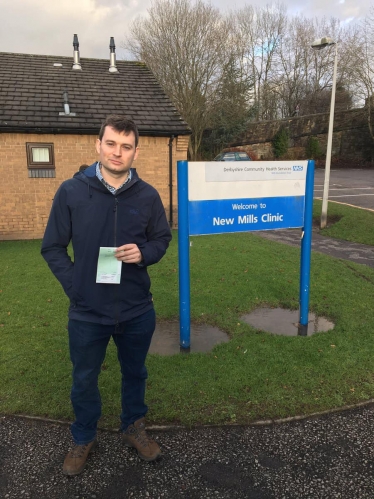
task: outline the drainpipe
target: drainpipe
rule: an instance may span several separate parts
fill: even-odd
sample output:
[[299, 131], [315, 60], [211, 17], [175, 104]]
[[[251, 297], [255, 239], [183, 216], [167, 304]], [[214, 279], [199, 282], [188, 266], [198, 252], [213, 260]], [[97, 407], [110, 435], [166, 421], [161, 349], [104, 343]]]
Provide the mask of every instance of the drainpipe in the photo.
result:
[[172, 229], [173, 225], [173, 163], [172, 146], [174, 138], [174, 134], [170, 136], [169, 145], [169, 197], [169, 201], [170, 205], [169, 210], [169, 224]]

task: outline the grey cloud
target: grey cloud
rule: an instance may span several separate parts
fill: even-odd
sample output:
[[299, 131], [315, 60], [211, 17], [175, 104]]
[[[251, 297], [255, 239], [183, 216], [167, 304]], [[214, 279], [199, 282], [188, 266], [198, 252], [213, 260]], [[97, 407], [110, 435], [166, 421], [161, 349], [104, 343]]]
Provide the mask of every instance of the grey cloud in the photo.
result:
[[[14, 52], [59, 55], [72, 55], [73, 51], [72, 42], [74, 32], [79, 36], [81, 57], [109, 58], [109, 42], [110, 36], [114, 36], [117, 48], [117, 55], [120, 59], [125, 55], [121, 48], [121, 44], [132, 21], [140, 14], [145, 14], [151, 4], [151, 0], [92, 0], [92, 8], [87, 10], [88, 1], [82, 2], [71, 0], [64, 0], [64, 8], [59, 8], [59, 3], [47, 2], [43, 3], [45, 7], [41, 9], [42, 0], [0, 0], [0, 10], [2, 14], [2, 23], [0, 33], [0, 50], [8, 52]], [[372, 0], [346, 0], [342, 3], [337, 0], [331, 2], [327, 0], [288, 0], [286, 3], [289, 15], [298, 12], [308, 17], [328, 17], [333, 16], [339, 18], [343, 21], [352, 17], [356, 19], [365, 15], [369, 12]], [[211, 0], [211, 3], [223, 12], [232, 8], [236, 9], [241, 8], [246, 4], [264, 6], [264, 0], [238, 0], [234, 3], [229, 0]]]
[[[52, 55], [69, 55], [73, 53], [73, 34], [77, 33], [79, 38], [81, 57], [109, 58], [109, 38], [114, 35], [117, 48], [119, 49], [127, 27], [130, 23], [142, 10], [134, 8], [129, 10], [128, 5], [132, 2], [112, 2], [108, 0], [102, 0], [96, 1], [96, 8], [92, 9], [91, 14], [83, 13], [75, 9], [73, 1], [71, 11], [63, 10], [57, 13], [55, 9], [36, 12], [33, 3], [20, 0], [14, 0], [10, 2], [0, 0], [0, 7], [2, 14], [2, 19], [7, 19], [2, 24], [0, 32], [0, 50], [7, 52], [30, 53]], [[100, 9], [99, 3], [106, 3], [115, 5], [108, 9], [102, 9], [102, 12], [95, 12], [96, 9]]]

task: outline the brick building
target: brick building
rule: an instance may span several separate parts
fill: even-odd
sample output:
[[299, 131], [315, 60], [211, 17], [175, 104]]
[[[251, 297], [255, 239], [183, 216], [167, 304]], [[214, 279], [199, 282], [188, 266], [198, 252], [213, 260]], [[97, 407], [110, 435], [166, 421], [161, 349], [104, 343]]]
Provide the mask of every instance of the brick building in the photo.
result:
[[54, 194], [62, 181], [73, 176], [81, 164], [92, 164], [96, 159], [95, 142], [101, 123], [108, 114], [123, 114], [137, 123], [140, 133], [139, 156], [135, 164], [140, 177], [155, 186], [160, 193], [171, 225], [176, 225], [176, 160], [186, 159], [190, 130], [146, 66], [140, 62], [115, 61], [114, 42], [112, 38], [108, 60], [79, 58], [78, 37], [74, 36], [74, 57], [69, 57], [0, 53], [0, 199], [1, 203], [0, 220], [0, 240], [41, 238], [46, 224]]

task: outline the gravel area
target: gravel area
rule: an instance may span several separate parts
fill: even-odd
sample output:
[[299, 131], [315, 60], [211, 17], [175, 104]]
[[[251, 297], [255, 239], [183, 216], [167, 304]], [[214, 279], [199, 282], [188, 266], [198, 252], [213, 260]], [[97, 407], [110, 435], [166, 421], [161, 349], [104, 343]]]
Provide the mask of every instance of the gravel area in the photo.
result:
[[61, 472], [62, 461], [71, 443], [69, 431], [66, 425], [7, 416], [0, 419], [0, 498], [5, 499], [35, 498], [42, 499], [75, 499], [170, 498], [207, 499], [212, 498], [233, 499], [237, 498], [260, 499], [327, 499], [331, 498], [350, 499], [374, 499], [374, 441], [372, 427], [374, 404], [358, 408], [302, 420], [259, 426], [235, 426], [183, 429], [151, 430], [152, 435], [162, 447], [163, 457], [155, 463], [143, 463], [133, 450], [123, 446], [118, 433], [100, 430], [98, 450], [90, 456], [84, 473], [76, 477], [65, 477]]

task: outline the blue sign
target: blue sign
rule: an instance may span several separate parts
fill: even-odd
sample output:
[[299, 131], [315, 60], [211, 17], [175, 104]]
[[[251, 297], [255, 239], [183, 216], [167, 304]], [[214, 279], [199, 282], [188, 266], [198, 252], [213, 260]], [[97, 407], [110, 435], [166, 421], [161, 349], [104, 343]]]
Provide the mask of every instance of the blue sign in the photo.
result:
[[199, 235], [287, 228], [302, 228], [300, 263], [300, 291], [299, 295], [300, 307], [299, 334], [306, 335], [308, 326], [308, 314], [313, 206], [314, 160], [291, 162], [252, 162], [246, 165], [222, 164], [218, 162], [192, 163], [185, 161], [178, 161], [178, 233], [180, 312], [180, 343], [182, 352], [190, 349], [190, 287], [189, 236]]
[[264, 230], [269, 230], [287, 228], [297, 228], [303, 226], [304, 212], [305, 196], [289, 196], [287, 197], [272, 197], [248, 199], [236, 199], [189, 201], [189, 231], [190, 235], [199, 235]]

